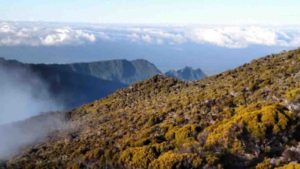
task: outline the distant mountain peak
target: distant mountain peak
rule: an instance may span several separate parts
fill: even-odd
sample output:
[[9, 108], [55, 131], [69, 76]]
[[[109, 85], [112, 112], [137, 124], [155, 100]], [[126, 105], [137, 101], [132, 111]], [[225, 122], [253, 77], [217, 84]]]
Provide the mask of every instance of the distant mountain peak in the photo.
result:
[[182, 69], [176, 70], [171, 70], [165, 73], [167, 76], [175, 78], [182, 80], [191, 81], [195, 80], [199, 80], [207, 76], [205, 74], [200, 68], [196, 69], [191, 68], [193, 67], [187, 66]]
[[129, 84], [133, 83], [137, 81], [143, 80], [153, 76], [161, 73], [159, 69], [153, 64], [146, 60], [141, 59], [135, 60], [130, 61], [125, 59], [120, 59], [118, 60], [113, 60], [101, 61], [85, 63], [76, 63], [61, 65], [54, 65], [52, 66], [57, 66], [69, 71], [85, 74], [95, 77], [100, 78], [105, 80], [118, 81], [125, 84]]

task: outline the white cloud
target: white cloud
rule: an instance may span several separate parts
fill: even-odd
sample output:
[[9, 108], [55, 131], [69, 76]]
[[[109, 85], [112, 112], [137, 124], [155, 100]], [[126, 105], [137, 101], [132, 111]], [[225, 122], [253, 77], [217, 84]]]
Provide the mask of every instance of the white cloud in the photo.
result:
[[36, 26], [30, 25], [19, 25], [15, 23], [0, 23], [0, 46], [12, 46], [21, 45], [36, 46], [43, 45], [47, 46], [60, 45], [73, 45], [96, 42], [97, 38], [93, 33], [88, 32], [84, 30], [67, 27], [58, 27], [48, 28], [47, 26], [41, 25]]
[[140, 41], [148, 43], [162, 44], [166, 42], [167, 43], [172, 44], [176, 43], [177, 44], [183, 43], [187, 40], [186, 39], [184, 36], [182, 31], [180, 32], [168, 32], [168, 30], [164, 30], [163, 28], [132, 28], [127, 30], [129, 34], [127, 37], [131, 40], [131, 41], [136, 42]]
[[142, 35], [141, 39], [145, 42], [147, 43], [151, 43], [152, 39], [150, 35], [146, 34], [147, 35]]
[[256, 26], [210, 26], [188, 27], [166, 27], [134, 26], [127, 26], [123, 27], [117, 26], [105, 26], [85, 25], [81, 26], [40, 23], [39, 24], [27, 23], [27, 24], [11, 22], [0, 22], [0, 46], [23, 45], [37, 46], [42, 45], [46, 46], [61, 45], [79, 45], [89, 43], [93, 43], [99, 40], [110, 41], [121, 41], [125, 43], [129, 41], [134, 43], [157, 44], [155, 45], [168, 44], [181, 44], [186, 43], [207, 44], [230, 48], [245, 48], [252, 45], [273, 46], [296, 47], [300, 46], [300, 27], [278, 27]]
[[241, 27], [243, 26], [213, 26], [211, 27], [203, 26], [201, 27], [196, 27], [190, 28], [188, 27], [182, 28], [133, 28], [127, 29], [129, 35], [127, 37], [133, 42], [143, 42], [157, 44], [161, 44], [165, 43], [170, 44], [180, 44], [188, 42], [200, 44], [209, 44], [229, 48], [245, 48], [252, 45], [274, 46], [278, 46], [293, 47], [300, 46], [300, 41], [298, 37], [300, 37], [300, 27], [290, 29], [282, 27], [283, 28], [277, 28], [257, 26]]
[[199, 43], [207, 43], [230, 48], [241, 48], [246, 47], [250, 45], [258, 45], [273, 46], [278, 45], [282, 45], [278, 43], [278, 39], [277, 32], [269, 28], [255, 27], [249, 27], [245, 28], [241, 27], [222, 27], [220, 28], [198, 28], [194, 29], [187, 33], [187, 36], [193, 41]]
[[284, 28], [280, 29], [271, 28], [254, 26], [248, 27], [239, 27], [229, 27], [207, 28], [197, 28], [190, 31], [186, 33], [187, 37], [193, 41], [197, 43], [206, 43], [215, 45], [223, 47], [234, 48], [243, 48], [247, 47], [251, 45], [278, 46], [290, 46], [292, 47], [300, 45], [298, 38], [300, 34], [300, 29], [296, 29], [290, 30]]
[[96, 40], [96, 39], [95, 35], [88, 33], [85, 32], [81, 30], [73, 30], [70, 28], [58, 28], [60, 29], [55, 29], [53, 33], [49, 34], [44, 37], [41, 38], [41, 42], [43, 45], [50, 46], [54, 45], [73, 44], [78, 44], [86, 42], [95, 42]]
[[103, 32], [94, 32], [94, 34], [90, 34], [87, 36], [85, 37], [88, 37], [91, 42], [93, 42], [97, 40], [98, 37], [98, 39], [107, 40], [111, 40], [111, 37], [105, 33]]
[[70, 31], [67, 29], [56, 29], [54, 33], [46, 35], [46, 37], [42, 38], [41, 39], [42, 44], [47, 45], [56, 45], [65, 43], [71, 40], [71, 38], [69, 34]]
[[11, 26], [5, 23], [4, 23], [0, 25], [0, 32], [3, 33], [7, 33], [12, 32], [12, 30]]

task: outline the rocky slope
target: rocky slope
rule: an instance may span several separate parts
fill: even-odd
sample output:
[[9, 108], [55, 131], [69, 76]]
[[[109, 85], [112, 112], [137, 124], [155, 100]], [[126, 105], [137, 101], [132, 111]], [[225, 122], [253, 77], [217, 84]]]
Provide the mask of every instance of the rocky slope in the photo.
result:
[[181, 80], [189, 81], [198, 80], [202, 79], [206, 77], [205, 73], [200, 69], [194, 69], [190, 67], [185, 67], [185, 68], [178, 70], [171, 70], [165, 73], [165, 75], [171, 77]]
[[299, 168], [300, 144], [300, 49], [289, 52], [268, 56], [224, 73], [198, 81], [188, 83], [158, 75], [148, 80], [138, 83], [102, 99], [65, 113], [65, 124], [67, 128], [51, 135], [45, 140], [26, 148], [19, 154], [2, 164], [3, 168], [158, 168], [267, 168]]

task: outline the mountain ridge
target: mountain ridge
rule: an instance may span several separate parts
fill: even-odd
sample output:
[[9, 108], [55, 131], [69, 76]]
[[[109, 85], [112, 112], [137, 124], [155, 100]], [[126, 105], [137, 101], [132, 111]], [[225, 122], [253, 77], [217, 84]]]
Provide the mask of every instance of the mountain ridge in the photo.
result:
[[18, 168], [26, 166], [36, 168], [54, 167], [73, 168], [224, 168], [256, 168], [299, 167], [299, 152], [297, 148], [300, 144], [299, 124], [300, 106], [300, 49], [269, 56], [256, 60], [220, 74], [197, 81], [188, 83], [159, 75], [149, 79], [120, 90], [109, 96], [65, 113], [66, 123], [75, 126], [72, 130], [64, 130], [55, 135], [51, 135], [51, 140], [43, 141], [26, 149], [23, 153], [12, 158], [4, 164], [6, 168]]
[[[135, 82], [152, 76], [156, 74], [162, 73], [151, 63], [146, 60], [140, 59], [129, 61], [125, 59], [116, 59], [114, 60], [99, 61], [91, 62], [74, 63], [66, 64], [47, 64], [48, 67], [53, 67], [63, 69], [63, 70], [85, 74], [96, 77], [101, 79], [114, 81], [118, 81], [125, 84], [130, 84]], [[38, 65], [40, 64], [35, 64]]]
[[196, 69], [194, 69], [191, 67], [185, 66], [187, 67], [181, 68], [183, 69], [173, 70], [168, 71], [164, 74], [170, 77], [176, 78], [182, 80], [190, 81], [199, 80], [205, 77], [206, 77], [206, 75], [200, 68]]
[[62, 101], [67, 100], [66, 105], [68, 107], [75, 107], [103, 97], [117, 90], [130, 84], [150, 77], [161, 72], [153, 65], [153, 64], [145, 60], [137, 60], [129, 61], [124, 59], [122, 60], [115, 60], [84, 63], [64, 64], [26, 64], [13, 60], [6, 60], [2, 58], [0, 61], [1, 66], [12, 67], [20, 69], [21, 68], [26, 69], [39, 76], [48, 86], [51, 93]]

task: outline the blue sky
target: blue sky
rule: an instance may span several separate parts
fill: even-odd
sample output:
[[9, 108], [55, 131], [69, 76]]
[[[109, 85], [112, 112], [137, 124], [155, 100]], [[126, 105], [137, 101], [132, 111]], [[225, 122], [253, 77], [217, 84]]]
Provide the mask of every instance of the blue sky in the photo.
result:
[[162, 24], [250, 24], [263, 24], [286, 25], [300, 25], [300, 1], [298, 0], [210, 0], [8, 0], [0, 0], [0, 20], [44, 21], [77, 22], [108, 23]]

